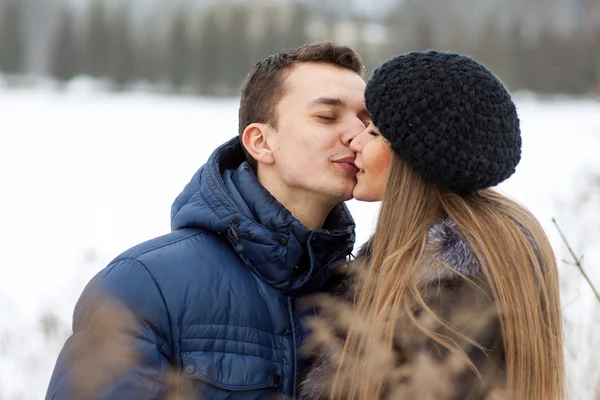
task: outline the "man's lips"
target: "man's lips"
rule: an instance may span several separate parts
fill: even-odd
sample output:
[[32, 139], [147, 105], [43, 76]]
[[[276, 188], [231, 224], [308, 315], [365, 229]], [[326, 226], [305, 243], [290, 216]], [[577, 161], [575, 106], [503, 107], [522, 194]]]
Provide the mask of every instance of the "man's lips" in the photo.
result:
[[339, 165], [349, 173], [353, 175], [356, 175], [359, 170], [355, 165], [354, 163], [355, 157], [349, 157], [338, 160], [336, 160], [333, 162]]

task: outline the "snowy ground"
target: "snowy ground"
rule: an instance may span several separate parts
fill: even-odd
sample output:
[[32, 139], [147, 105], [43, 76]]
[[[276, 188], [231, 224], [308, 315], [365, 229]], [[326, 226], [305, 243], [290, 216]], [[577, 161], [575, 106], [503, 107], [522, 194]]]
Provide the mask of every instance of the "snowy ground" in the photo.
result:
[[[59, 349], [69, 331], [73, 306], [86, 282], [113, 257], [130, 246], [168, 231], [171, 202], [216, 146], [237, 133], [237, 100], [199, 99], [138, 94], [117, 95], [79, 90], [61, 94], [45, 90], [5, 90], [0, 86], [0, 400], [31, 399], [42, 398]], [[555, 216], [578, 253], [585, 253], [584, 263], [593, 281], [600, 287], [600, 178], [596, 178], [595, 188], [589, 184], [591, 177], [600, 175], [600, 103], [589, 100], [557, 99], [543, 101], [525, 95], [517, 97], [524, 139], [523, 160], [515, 175], [500, 188], [527, 206], [542, 220], [560, 259], [567, 259], [568, 255], [551, 221]], [[575, 267], [561, 262], [562, 296], [567, 339], [566, 350], [573, 399], [590, 399], [600, 392], [600, 339], [594, 333], [600, 330], [600, 308]], [[351, 200], [349, 204], [358, 224], [358, 243], [364, 242], [370, 234], [378, 204], [360, 204]]]

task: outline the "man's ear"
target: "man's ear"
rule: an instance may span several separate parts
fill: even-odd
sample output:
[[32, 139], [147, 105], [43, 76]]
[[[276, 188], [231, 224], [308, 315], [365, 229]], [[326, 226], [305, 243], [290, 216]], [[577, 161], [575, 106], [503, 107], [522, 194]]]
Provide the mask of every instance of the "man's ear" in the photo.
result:
[[267, 124], [259, 123], [252, 123], [246, 127], [242, 135], [242, 143], [248, 152], [257, 162], [269, 165], [274, 163], [274, 158], [270, 147], [267, 138], [271, 128]]

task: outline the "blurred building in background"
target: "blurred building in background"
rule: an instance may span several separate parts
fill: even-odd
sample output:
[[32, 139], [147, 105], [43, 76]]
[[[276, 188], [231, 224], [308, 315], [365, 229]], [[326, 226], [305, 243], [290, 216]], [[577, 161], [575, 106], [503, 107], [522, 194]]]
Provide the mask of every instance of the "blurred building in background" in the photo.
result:
[[318, 40], [331, 40], [349, 45], [362, 54], [368, 67], [367, 76], [375, 66], [392, 55], [412, 50], [440, 49], [460, 52], [471, 55], [494, 70], [511, 89], [550, 93], [600, 93], [600, 0], [383, 0], [376, 3], [364, 0], [15, 0], [0, 0], [0, 71], [13, 82], [26, 84], [37, 77], [52, 77], [62, 83], [78, 76], [89, 76], [105, 82], [116, 90], [125, 90], [133, 85], [141, 85], [154, 91], [179, 92], [210, 96], [237, 96], [241, 83], [252, 65], [265, 56], [279, 50]]

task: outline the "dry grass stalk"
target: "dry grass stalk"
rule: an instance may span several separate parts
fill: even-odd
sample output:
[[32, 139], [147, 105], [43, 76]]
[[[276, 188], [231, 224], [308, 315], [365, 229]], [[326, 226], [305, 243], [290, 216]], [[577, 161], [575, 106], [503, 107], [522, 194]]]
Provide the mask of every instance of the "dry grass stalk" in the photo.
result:
[[600, 303], [600, 294], [583, 268], [582, 263], [583, 256], [577, 257], [576, 255], [558, 224], [555, 218], [552, 218], [552, 222], [556, 227], [558, 231], [570, 254], [574, 261], [570, 262], [563, 260], [564, 263], [575, 265], [590, 287], [594, 294], [598, 302]]
[[198, 395], [194, 393], [191, 380], [183, 374], [180, 370], [173, 369], [166, 374], [167, 390], [167, 395], [166, 400], [198, 400]]
[[[93, 305], [91, 313], [85, 316], [88, 323], [84, 332], [80, 332], [72, 338], [73, 342], [65, 361], [70, 364], [70, 371], [72, 371], [72, 383], [71, 392], [77, 394], [78, 398], [103, 398], [106, 390], [111, 384], [126, 376], [134, 365], [140, 362], [140, 356], [136, 350], [135, 342], [136, 338], [131, 328], [141, 323], [135, 317], [130, 310], [106, 296], [97, 293], [87, 300]], [[181, 370], [173, 368], [158, 379], [166, 383], [167, 391], [166, 400], [198, 400], [198, 395], [193, 392], [192, 382]], [[44, 321], [44, 328], [53, 331], [54, 327], [53, 320]]]
[[139, 359], [139, 355], [135, 352], [134, 337], [127, 331], [136, 322], [134, 316], [125, 308], [118, 303], [104, 296], [98, 294], [93, 297], [93, 310], [85, 317], [90, 321], [84, 331], [69, 339], [73, 341], [65, 360], [70, 365], [72, 392], [83, 398], [92, 398], [101, 397], [105, 389], [112, 382], [124, 376]]

